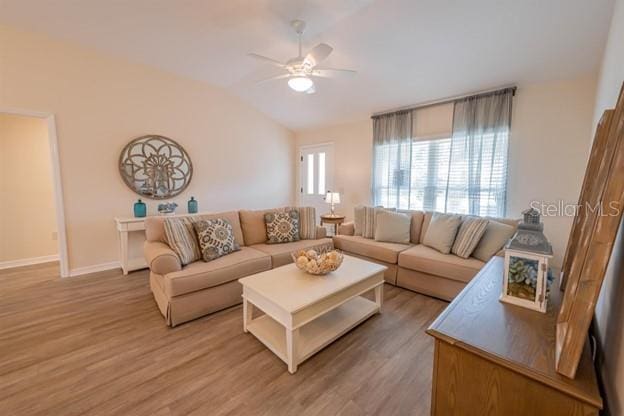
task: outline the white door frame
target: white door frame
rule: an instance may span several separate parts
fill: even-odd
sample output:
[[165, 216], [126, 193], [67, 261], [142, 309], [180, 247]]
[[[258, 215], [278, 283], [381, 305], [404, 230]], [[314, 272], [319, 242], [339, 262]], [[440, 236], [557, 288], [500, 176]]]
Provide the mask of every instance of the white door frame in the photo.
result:
[[[298, 185], [297, 190], [298, 198], [298, 203], [301, 207], [302, 203], [304, 194], [301, 188], [304, 186], [303, 179], [304, 174], [303, 173], [300, 165], [303, 152], [303, 150], [316, 147], [325, 146], [332, 146], [332, 152], [335, 153], [334, 146], [334, 142], [321, 142], [319, 143], [313, 143], [303, 144], [298, 147], [297, 163], [298, 171]], [[335, 161], [334, 163], [335, 155], [332, 155], [332, 159], [330, 165], [326, 166], [326, 171], [329, 171], [331, 175], [332, 187], [334, 187], [334, 182], [335, 180], [334, 175]]]
[[54, 195], [55, 211], [57, 227], [57, 238], [60, 266], [60, 273], [61, 277], [69, 277], [69, 269], [67, 243], [62, 184], [60, 162], [56, 124], [54, 114], [50, 113], [11, 108], [6, 108], [0, 107], [0, 114], [5, 114], [40, 118], [46, 120], [48, 128], [48, 136], [50, 153], [52, 170], [52, 176]]

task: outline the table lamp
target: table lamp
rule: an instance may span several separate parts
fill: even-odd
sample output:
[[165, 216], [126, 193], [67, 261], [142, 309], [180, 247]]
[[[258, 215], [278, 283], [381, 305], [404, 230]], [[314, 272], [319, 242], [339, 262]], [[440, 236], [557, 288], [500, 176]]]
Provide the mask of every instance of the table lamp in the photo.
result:
[[335, 214], [334, 209], [335, 211], [335, 204], [339, 204], [340, 202], [340, 195], [338, 192], [334, 192], [328, 191], [325, 199], [326, 203], [330, 204], [331, 208], [331, 215], [334, 216]]

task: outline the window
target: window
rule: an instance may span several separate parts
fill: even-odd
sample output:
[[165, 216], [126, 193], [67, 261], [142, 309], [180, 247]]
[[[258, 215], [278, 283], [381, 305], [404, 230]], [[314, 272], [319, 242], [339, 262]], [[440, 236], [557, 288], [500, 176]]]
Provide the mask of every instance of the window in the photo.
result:
[[319, 178], [318, 179], [318, 194], [324, 196], [326, 192], [326, 187], [325, 180], [326, 176], [325, 159], [325, 153], [321, 151], [318, 155], [318, 160], [319, 164], [318, 171]]
[[[411, 148], [411, 157], [408, 155], [409, 166], [403, 169], [390, 167], [391, 158], [385, 157], [377, 158], [378, 164], [376, 168], [382, 179], [380, 183], [384, 185], [375, 189], [376, 200], [374, 204], [399, 209], [410, 209], [444, 211], [445, 198], [448, 176], [448, 170], [451, 138], [444, 138], [434, 140], [412, 141]], [[376, 155], [396, 154], [401, 145], [391, 144], [376, 148]]]
[[451, 103], [439, 104], [374, 116], [373, 123], [374, 162], [373, 167], [373, 195], [375, 204], [398, 209], [413, 209], [485, 216], [504, 217], [506, 207], [507, 154], [511, 117], [511, 110], [514, 87], [458, 99]]
[[[393, 208], [402, 209], [434, 211], [485, 216], [504, 216], [506, 178], [506, 161], [507, 133], [503, 137], [492, 134], [483, 136], [479, 157], [472, 157], [469, 151], [463, 152], [454, 151], [451, 159], [452, 139], [448, 137], [426, 140], [411, 140], [411, 149], [402, 144], [392, 144], [376, 146], [375, 150], [376, 170], [375, 204]], [[405, 153], [409, 166], [396, 165], [397, 153]], [[478, 183], [477, 187], [468, 187], [465, 179], [469, 176], [474, 177], [473, 183]], [[450, 171], [451, 160], [455, 169]]]
[[308, 154], [307, 157], [307, 187], [306, 185], [307, 194], [311, 195], [314, 194], [314, 154]]

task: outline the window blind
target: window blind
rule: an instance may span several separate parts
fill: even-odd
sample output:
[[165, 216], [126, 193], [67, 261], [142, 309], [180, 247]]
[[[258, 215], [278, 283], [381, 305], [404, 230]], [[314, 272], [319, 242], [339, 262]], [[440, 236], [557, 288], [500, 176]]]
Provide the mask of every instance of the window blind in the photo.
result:
[[453, 103], [434, 106], [373, 118], [374, 132], [373, 192], [375, 204], [400, 209], [414, 209], [486, 216], [504, 216], [506, 203], [507, 155], [510, 125], [512, 89], [459, 100]]

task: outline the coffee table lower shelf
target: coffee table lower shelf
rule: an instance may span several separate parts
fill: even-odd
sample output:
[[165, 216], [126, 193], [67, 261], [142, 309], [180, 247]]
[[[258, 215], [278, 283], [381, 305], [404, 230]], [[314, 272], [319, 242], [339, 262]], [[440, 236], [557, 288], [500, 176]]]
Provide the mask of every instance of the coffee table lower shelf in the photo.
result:
[[247, 324], [247, 329], [268, 348], [289, 366], [289, 372], [294, 373], [298, 365], [317, 352], [353, 328], [373, 315], [380, 312], [380, 304], [360, 296], [356, 296], [350, 300], [331, 310], [294, 331], [297, 335], [291, 340], [294, 344], [294, 357], [290, 363], [289, 359], [287, 339], [289, 330], [268, 315], [263, 315], [254, 319]]

